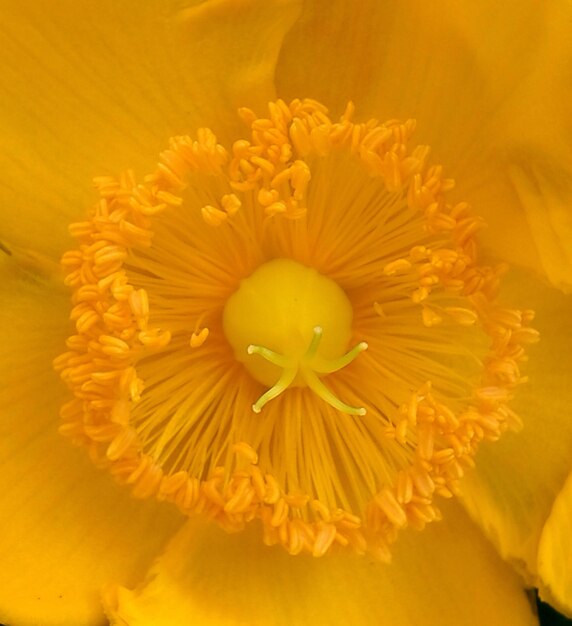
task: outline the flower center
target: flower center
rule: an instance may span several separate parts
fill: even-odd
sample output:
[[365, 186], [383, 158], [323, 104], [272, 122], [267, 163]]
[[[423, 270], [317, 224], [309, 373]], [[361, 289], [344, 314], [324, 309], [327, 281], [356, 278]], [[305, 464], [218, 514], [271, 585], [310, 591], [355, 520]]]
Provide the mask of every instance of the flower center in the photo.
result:
[[343, 290], [332, 280], [312, 269], [289, 259], [275, 259], [262, 265], [249, 277], [241, 281], [239, 288], [228, 300], [224, 308], [223, 321], [224, 332], [234, 350], [235, 358], [243, 363], [255, 380], [272, 387], [253, 404], [253, 410], [258, 413], [266, 403], [277, 396], [290, 386], [309, 387], [322, 399], [335, 408], [349, 414], [364, 415], [365, 409], [352, 407], [339, 400], [321, 381], [320, 376], [335, 372], [347, 365], [368, 346], [363, 341], [350, 351], [346, 350], [351, 335], [352, 307]]
[[415, 122], [354, 122], [351, 102], [337, 123], [331, 120], [325, 107], [312, 99], [270, 102], [266, 119], [245, 108], [239, 111], [249, 133], [225, 149], [209, 129], [200, 129], [196, 138], [172, 137], [155, 171], [138, 182], [132, 173], [95, 179], [100, 198], [84, 220], [69, 227], [78, 244], [62, 257], [72, 295], [73, 332], [55, 365], [73, 396], [63, 407], [61, 431], [138, 496], [170, 501], [187, 515], [203, 514], [231, 531], [258, 519], [266, 544], [280, 543], [293, 555], [303, 551], [319, 556], [336, 546], [386, 559], [401, 527], [421, 528], [440, 517], [438, 498], [458, 494], [460, 477], [472, 466], [479, 445], [521, 425], [508, 403], [523, 378], [519, 372], [525, 345], [536, 340], [531, 311], [506, 309], [496, 301], [502, 270], [479, 264], [475, 236], [481, 223], [465, 202], [450, 202], [451, 180], [444, 178], [441, 166], [427, 166], [428, 147], [409, 145]]

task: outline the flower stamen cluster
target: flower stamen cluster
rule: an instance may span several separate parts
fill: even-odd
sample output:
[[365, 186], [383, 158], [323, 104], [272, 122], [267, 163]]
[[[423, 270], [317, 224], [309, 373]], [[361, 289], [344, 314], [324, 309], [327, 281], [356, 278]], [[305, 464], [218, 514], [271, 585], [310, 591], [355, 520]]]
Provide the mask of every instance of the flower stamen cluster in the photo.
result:
[[[420, 528], [441, 517], [434, 497], [458, 494], [461, 476], [472, 466], [479, 445], [521, 425], [509, 404], [515, 389], [524, 379], [519, 372], [526, 345], [538, 337], [530, 325], [533, 312], [507, 309], [496, 302], [503, 268], [481, 266], [475, 236], [482, 224], [465, 202], [450, 202], [453, 182], [443, 176], [442, 167], [427, 165], [427, 146], [408, 147], [415, 122], [354, 122], [352, 103], [335, 123], [323, 105], [309, 99], [270, 103], [267, 119], [241, 109], [250, 134], [226, 150], [209, 129], [200, 129], [196, 138], [174, 137], [154, 172], [138, 183], [133, 173], [95, 179], [100, 199], [85, 220], [69, 227], [78, 244], [62, 258], [73, 297], [71, 316], [75, 329], [55, 365], [74, 396], [62, 409], [61, 432], [89, 450], [90, 456], [139, 496], [170, 501], [186, 514], [202, 514], [233, 531], [254, 520], [261, 521], [265, 543], [282, 545], [292, 554], [307, 552], [319, 557], [336, 545], [388, 560], [391, 544], [402, 527]], [[345, 402], [337, 407], [307, 385], [286, 387], [269, 402], [260, 381], [249, 373], [246, 358], [259, 359], [281, 350], [251, 339], [252, 353], [238, 361], [222, 324], [226, 303], [256, 269], [275, 259], [290, 259], [334, 281], [348, 298], [352, 314], [347, 343], [333, 358], [351, 354], [338, 369], [321, 372], [317, 383]], [[318, 319], [307, 332], [322, 325]]]

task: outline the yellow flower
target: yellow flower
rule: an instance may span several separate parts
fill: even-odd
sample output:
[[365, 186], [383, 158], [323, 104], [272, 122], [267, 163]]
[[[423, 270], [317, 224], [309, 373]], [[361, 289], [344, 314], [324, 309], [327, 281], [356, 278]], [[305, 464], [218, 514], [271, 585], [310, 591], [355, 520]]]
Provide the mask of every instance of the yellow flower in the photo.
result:
[[[523, 588], [533, 584], [562, 610], [572, 613], [570, 554], [572, 427], [568, 418], [569, 300], [562, 292], [572, 287], [569, 209], [571, 159], [567, 77], [569, 5], [443, 3], [439, 9], [422, 2], [212, 1], [204, 3], [106, 2], [91, 8], [67, 0], [41, 10], [32, 1], [10, 7], [0, 54], [3, 80], [2, 341], [3, 345], [0, 621], [17, 624], [101, 624], [101, 592], [107, 616], [116, 624], [405, 624], [536, 624]], [[542, 337], [524, 371], [531, 380], [517, 389], [512, 406], [525, 423], [521, 434], [503, 433], [520, 422], [505, 402], [519, 381], [520, 345], [531, 339], [529, 307]], [[497, 301], [498, 261], [513, 264]], [[446, 500], [475, 455], [476, 466], [460, 483], [462, 499]], [[489, 225], [473, 239], [480, 224], [462, 201], [468, 200]], [[94, 205], [85, 182], [96, 176], [99, 199]], [[73, 304], [57, 267], [62, 254]], [[108, 476], [133, 485], [136, 500]], [[69, 389], [62, 388], [51, 366], [55, 360]], [[82, 447], [75, 449], [57, 432], [58, 428]], [[442, 516], [420, 533], [410, 530]]]

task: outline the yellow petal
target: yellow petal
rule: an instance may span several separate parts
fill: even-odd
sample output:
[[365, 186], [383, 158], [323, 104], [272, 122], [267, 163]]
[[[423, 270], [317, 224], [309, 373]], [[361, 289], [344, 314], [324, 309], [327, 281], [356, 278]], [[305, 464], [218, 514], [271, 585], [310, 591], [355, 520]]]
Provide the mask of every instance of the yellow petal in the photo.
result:
[[[559, 138], [554, 137], [552, 154], [547, 154], [540, 149], [534, 150], [530, 147], [509, 164], [508, 173], [521, 205], [523, 214], [519, 216], [513, 215], [511, 211], [504, 212], [507, 218], [519, 219], [527, 224], [533, 239], [533, 249], [538, 258], [537, 268], [557, 287], [568, 293], [572, 292], [572, 132], [566, 146], [558, 150]], [[495, 246], [495, 251], [509, 259], [517, 254], [514, 250], [514, 244], [505, 237], [502, 242]], [[529, 254], [530, 248], [524, 248], [520, 254]], [[521, 264], [534, 267], [529, 260]], [[510, 225], [509, 230], [504, 232], [513, 232]]]
[[69, 245], [66, 226], [93, 202], [90, 186], [92, 177], [132, 167], [141, 172], [151, 171], [169, 136], [193, 132], [198, 126], [209, 125], [219, 134], [240, 126], [235, 111], [237, 104], [255, 105], [273, 96], [274, 63], [284, 34], [297, 14], [297, 1], [284, 0], [270, 4], [254, 0], [235, 2], [219, 0], [177, 10], [164, 0], [82, 3], [66, 0], [52, 0], [43, 4], [40, 12], [34, 0], [6, 4], [0, 27], [0, 74], [0, 131], [3, 146], [0, 156], [3, 183], [1, 237], [20, 247], [30, 247], [56, 258]]
[[132, 592], [124, 587], [108, 591], [105, 597], [106, 608], [115, 626], [292, 626], [347, 624], [358, 626], [389, 624], [396, 626], [506, 626], [523, 626], [537, 623], [520, 582], [456, 505], [446, 506], [446, 520], [420, 533], [411, 530], [399, 539], [392, 565], [385, 565], [367, 558], [332, 555], [318, 559], [302, 556], [292, 557], [279, 549], [263, 547], [255, 531], [228, 536], [211, 526], [202, 526], [189, 521], [149, 573], [146, 583]]
[[540, 593], [542, 598], [557, 607], [572, 618], [572, 472], [557, 497], [554, 503], [549, 517], [543, 529], [539, 545], [538, 563], [540, 582]]
[[211, 0], [181, 11], [177, 17], [181, 35], [181, 51], [189, 67], [188, 81], [200, 99], [192, 105], [197, 107], [201, 118], [201, 125], [216, 129], [222, 125], [232, 135], [232, 129], [236, 127], [236, 110], [240, 107], [265, 107], [270, 100], [275, 99], [274, 77], [277, 59], [285, 35], [299, 16], [302, 0], [276, 0], [269, 2], [262, 0]]
[[[341, 0], [314, 0], [306, 3], [301, 18], [285, 39], [277, 70], [277, 84], [279, 95], [289, 98], [305, 94], [341, 111], [349, 98], [354, 101], [360, 114], [389, 119], [393, 117], [418, 118], [420, 136], [429, 139], [440, 158], [454, 155], [457, 160], [463, 156], [461, 149], [467, 148], [495, 108], [508, 97], [526, 74], [535, 57], [535, 47], [542, 34], [539, 30], [545, 19], [546, 9], [537, 3], [510, 1], [500, 5], [492, 0], [476, 3], [468, 1], [449, 0], [441, 3], [438, 10], [431, 4], [413, 0], [365, 1], [350, 4]], [[514, 19], [517, 6], [519, 19]]]
[[432, 158], [445, 166], [448, 174], [456, 178], [459, 196], [473, 204], [490, 226], [481, 237], [487, 247], [507, 260], [546, 274], [557, 286], [572, 289], [572, 259], [569, 242], [572, 237], [570, 210], [572, 199], [572, 127], [569, 103], [571, 44], [569, 29], [572, 7], [569, 3], [499, 2], [446, 1], [438, 6], [414, 0], [347, 2], [342, 0], [316, 0], [306, 3], [302, 17], [286, 38], [277, 71], [278, 92], [287, 99], [304, 93], [329, 105], [334, 114], [342, 111], [348, 99], [354, 101], [360, 116], [415, 118], [418, 122], [416, 134], [418, 141], [432, 146]]
[[0, 366], [0, 529], [0, 623], [84, 626], [100, 624], [103, 618], [98, 595], [101, 587], [111, 581], [128, 579], [135, 581], [135, 576], [148, 565], [180, 522], [180, 516], [170, 507], [133, 500], [104, 473], [94, 468], [83, 451], [76, 449], [57, 432], [59, 406], [66, 394], [52, 369], [51, 358], [60, 351], [67, 330], [65, 322], [68, 296], [50, 283], [18, 280], [3, 267], [0, 282], [0, 342], [2, 349]]
[[524, 373], [530, 377], [530, 381], [518, 389], [513, 406], [524, 422], [524, 429], [518, 434], [508, 434], [493, 445], [483, 445], [476, 459], [477, 471], [468, 473], [462, 485], [466, 505], [473, 516], [480, 522], [499, 550], [502, 556], [511, 561], [534, 584], [537, 579], [537, 547], [540, 534], [553, 502], [569, 471], [572, 457], [572, 423], [570, 419], [570, 407], [572, 403], [572, 388], [570, 384], [570, 372], [572, 368], [572, 336], [570, 332], [570, 321], [572, 314], [572, 298], [544, 284], [526, 272], [512, 270], [506, 279], [507, 299], [514, 304], [524, 304], [536, 310], [536, 317], [532, 325], [540, 331], [540, 342], [530, 349], [530, 361], [524, 365]]
[[484, 240], [495, 253], [514, 263], [535, 269], [559, 288], [569, 292], [572, 288], [572, 120], [569, 95], [572, 52], [572, 42], [569, 36], [572, 8], [569, 2], [544, 3], [535, 37], [530, 47], [534, 49], [532, 61], [510, 100], [495, 113], [496, 127], [467, 172], [467, 181], [473, 185], [472, 199], [489, 224], [489, 228], [484, 234]]

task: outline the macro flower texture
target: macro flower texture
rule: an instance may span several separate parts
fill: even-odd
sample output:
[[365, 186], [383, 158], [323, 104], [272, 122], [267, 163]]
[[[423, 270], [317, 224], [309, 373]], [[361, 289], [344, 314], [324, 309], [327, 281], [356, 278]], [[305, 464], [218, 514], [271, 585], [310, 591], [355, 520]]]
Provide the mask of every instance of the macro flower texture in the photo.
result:
[[12, 626], [301, 626], [312, 625], [479, 626], [539, 624], [530, 590], [572, 618], [572, 338], [570, 333], [572, 277], [572, 6], [569, 2], [422, 2], [418, 0], [175, 0], [23, 1], [3, 7], [0, 118], [3, 137], [0, 239], [2, 307], [0, 623]]

